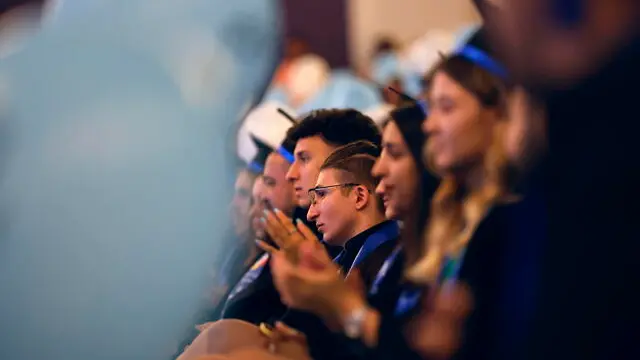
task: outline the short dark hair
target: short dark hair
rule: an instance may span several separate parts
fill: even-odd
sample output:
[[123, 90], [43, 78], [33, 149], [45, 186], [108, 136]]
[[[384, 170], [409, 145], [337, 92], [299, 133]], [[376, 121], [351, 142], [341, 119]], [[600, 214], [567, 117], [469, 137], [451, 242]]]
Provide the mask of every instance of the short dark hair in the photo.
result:
[[380, 180], [372, 175], [372, 170], [381, 151], [380, 147], [368, 141], [357, 141], [341, 147], [332, 152], [322, 165], [320, 170], [333, 169], [340, 171], [344, 177], [340, 180], [346, 183], [357, 183], [365, 186], [373, 193], [377, 203], [378, 209], [384, 213], [384, 206], [382, 200], [374, 193], [379, 181]]
[[301, 139], [316, 136], [320, 136], [325, 141], [331, 145], [338, 147], [360, 140], [368, 141], [376, 146], [380, 146], [381, 142], [381, 135], [379, 130], [371, 118], [354, 109], [323, 109], [313, 111], [305, 116], [296, 124], [287, 131], [287, 138], [291, 141], [296, 142]]

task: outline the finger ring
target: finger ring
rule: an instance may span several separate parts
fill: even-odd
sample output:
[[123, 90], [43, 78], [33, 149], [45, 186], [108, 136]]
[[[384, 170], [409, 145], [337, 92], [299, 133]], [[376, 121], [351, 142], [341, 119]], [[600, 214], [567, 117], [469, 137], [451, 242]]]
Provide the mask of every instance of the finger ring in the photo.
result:
[[297, 230], [299, 229], [295, 228], [287, 233], [289, 234], [287, 235], [291, 235], [299, 231]]

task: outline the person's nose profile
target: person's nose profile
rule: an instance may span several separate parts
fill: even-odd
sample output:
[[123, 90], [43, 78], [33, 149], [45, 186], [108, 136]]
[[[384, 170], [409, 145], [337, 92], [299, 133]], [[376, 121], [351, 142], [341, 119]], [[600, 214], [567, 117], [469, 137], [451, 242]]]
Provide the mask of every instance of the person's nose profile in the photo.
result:
[[380, 178], [381, 177], [386, 174], [387, 170], [386, 162], [386, 158], [383, 152], [379, 158], [376, 161], [372, 169], [372, 176]]
[[433, 135], [437, 130], [437, 117], [430, 114], [429, 116], [425, 117], [425, 118], [422, 123], [422, 127], [421, 127], [424, 134], [428, 136]]
[[297, 161], [294, 161], [285, 175], [285, 179], [291, 182], [295, 182], [294, 181], [299, 179], [299, 173], [298, 168], [299, 166]]
[[313, 222], [315, 222], [319, 215], [315, 202], [312, 202], [307, 213], [307, 220]]

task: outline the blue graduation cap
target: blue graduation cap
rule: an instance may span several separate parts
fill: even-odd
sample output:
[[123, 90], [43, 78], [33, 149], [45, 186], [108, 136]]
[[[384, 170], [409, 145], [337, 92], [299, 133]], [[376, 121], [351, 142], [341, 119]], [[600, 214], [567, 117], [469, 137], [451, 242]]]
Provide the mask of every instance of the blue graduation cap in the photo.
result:
[[209, 283], [208, 271], [217, 251], [223, 251], [221, 235], [229, 224], [226, 206], [232, 193], [226, 185], [226, 176], [232, 176], [229, 129], [245, 107], [260, 98], [278, 61], [279, 22], [276, 0], [204, 0], [111, 0], [76, 21], [62, 20], [33, 37], [20, 52], [0, 61], [2, 155], [0, 162], [2, 181], [0, 209], [4, 226], [0, 227], [0, 359], [100, 360], [127, 359], [152, 360], [168, 358], [175, 353], [185, 331], [190, 328]]

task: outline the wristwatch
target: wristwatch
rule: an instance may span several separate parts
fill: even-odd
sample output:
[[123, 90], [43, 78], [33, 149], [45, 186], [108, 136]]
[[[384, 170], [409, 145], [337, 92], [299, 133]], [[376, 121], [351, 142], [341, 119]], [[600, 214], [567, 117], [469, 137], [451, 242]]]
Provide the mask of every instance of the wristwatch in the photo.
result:
[[358, 339], [362, 336], [363, 325], [367, 312], [367, 308], [363, 306], [352, 311], [345, 317], [344, 322], [343, 329], [346, 336], [352, 339]]

